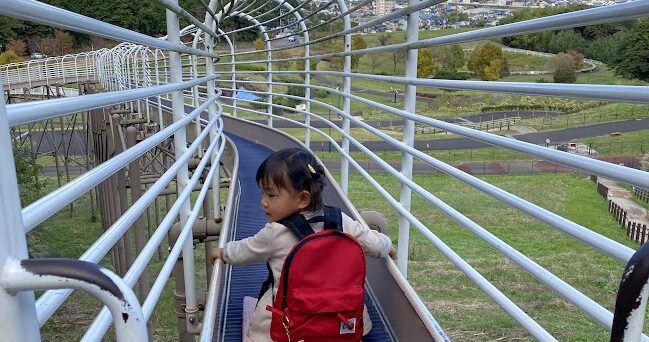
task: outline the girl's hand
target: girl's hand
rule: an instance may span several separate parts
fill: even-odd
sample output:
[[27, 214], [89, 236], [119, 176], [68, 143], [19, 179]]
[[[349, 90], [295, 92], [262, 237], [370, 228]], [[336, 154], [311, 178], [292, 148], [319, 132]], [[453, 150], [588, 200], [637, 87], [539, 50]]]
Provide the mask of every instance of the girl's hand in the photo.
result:
[[398, 259], [397, 258], [397, 250], [393, 247], [391, 247], [389, 252], [389, 256], [394, 260]]
[[221, 248], [214, 248], [211, 253], [210, 258], [210, 260], [213, 264], [216, 259], [220, 259], [223, 260], [223, 249]]

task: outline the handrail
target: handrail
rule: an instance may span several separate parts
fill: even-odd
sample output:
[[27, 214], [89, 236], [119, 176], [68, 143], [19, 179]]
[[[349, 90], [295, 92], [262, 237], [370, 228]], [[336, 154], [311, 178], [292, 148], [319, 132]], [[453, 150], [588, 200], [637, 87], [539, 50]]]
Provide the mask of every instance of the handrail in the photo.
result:
[[[236, 222], [236, 211], [239, 205], [238, 197], [240, 192], [239, 177], [238, 178], [240, 157], [238, 151], [231, 140], [226, 137], [228, 143], [231, 148], [232, 158], [230, 187], [224, 213], [218, 247], [223, 248], [230, 238], [233, 226]], [[200, 336], [200, 342], [208, 342], [213, 340], [214, 330], [216, 322], [217, 311], [219, 307], [219, 291], [226, 267], [222, 260], [219, 259], [215, 261], [213, 270], [208, 282], [209, 288], [207, 293], [203, 327]]]
[[114, 318], [117, 341], [148, 341], [146, 322], [142, 314], [142, 309], [135, 295], [128, 285], [119, 277], [110, 271], [93, 263], [70, 259], [52, 259], [9, 260], [5, 266], [0, 281], [6, 290], [12, 292], [53, 288], [75, 288], [80, 289], [94, 296], [106, 304]]
[[644, 244], [633, 256], [626, 265], [619, 287], [615, 307], [615, 311], [611, 333], [611, 341], [638, 341], [642, 336], [644, 321], [649, 293], [649, 244]]

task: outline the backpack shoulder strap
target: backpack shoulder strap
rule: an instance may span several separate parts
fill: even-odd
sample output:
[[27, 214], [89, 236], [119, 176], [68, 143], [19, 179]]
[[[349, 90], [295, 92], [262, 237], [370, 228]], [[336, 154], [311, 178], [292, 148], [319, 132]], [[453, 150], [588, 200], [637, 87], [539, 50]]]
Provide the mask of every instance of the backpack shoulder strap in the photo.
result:
[[340, 232], [343, 232], [342, 219], [342, 214], [340, 208], [336, 207], [325, 206], [323, 209], [324, 212], [322, 216], [318, 216], [314, 217], [307, 221], [309, 223], [324, 222], [324, 229], [334, 229]]
[[279, 222], [288, 228], [300, 242], [303, 239], [307, 236], [314, 233], [313, 229], [311, 228], [310, 224], [302, 214], [297, 213], [284, 219]]

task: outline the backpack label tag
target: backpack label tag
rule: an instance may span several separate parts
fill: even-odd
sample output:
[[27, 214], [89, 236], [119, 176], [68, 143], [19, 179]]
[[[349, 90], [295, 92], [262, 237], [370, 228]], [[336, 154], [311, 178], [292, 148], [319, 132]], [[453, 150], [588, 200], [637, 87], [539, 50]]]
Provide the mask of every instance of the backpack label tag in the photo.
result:
[[356, 332], [356, 318], [351, 318], [353, 319], [348, 319], [349, 324], [352, 326], [351, 328], [347, 327], [349, 326], [341, 322], [340, 326], [340, 330], [339, 334], [352, 334]]

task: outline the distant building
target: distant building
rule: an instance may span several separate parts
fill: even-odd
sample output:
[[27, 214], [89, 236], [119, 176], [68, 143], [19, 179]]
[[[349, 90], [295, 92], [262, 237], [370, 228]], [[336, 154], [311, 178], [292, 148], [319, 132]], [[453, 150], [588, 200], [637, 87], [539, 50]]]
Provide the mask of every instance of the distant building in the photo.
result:
[[375, 14], [378, 15], [384, 15], [390, 13], [395, 6], [395, 0], [376, 0], [375, 3]]

